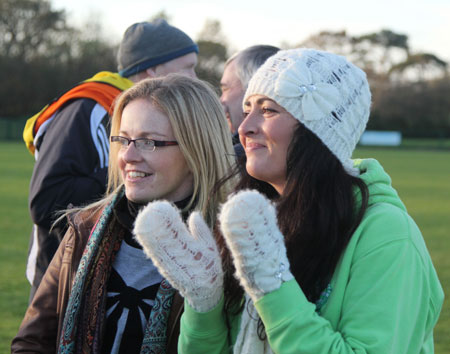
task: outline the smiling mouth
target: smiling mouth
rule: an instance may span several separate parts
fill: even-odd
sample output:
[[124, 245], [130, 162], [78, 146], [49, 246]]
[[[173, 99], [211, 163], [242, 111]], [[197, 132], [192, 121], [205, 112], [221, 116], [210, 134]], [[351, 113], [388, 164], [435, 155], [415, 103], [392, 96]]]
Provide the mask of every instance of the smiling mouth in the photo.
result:
[[248, 149], [255, 149], [264, 148], [265, 146], [261, 144], [253, 142], [248, 142], [250, 143], [245, 144], [245, 148]]
[[131, 171], [127, 173], [127, 177], [134, 179], [137, 178], [142, 178], [152, 175], [147, 173], [135, 171]]

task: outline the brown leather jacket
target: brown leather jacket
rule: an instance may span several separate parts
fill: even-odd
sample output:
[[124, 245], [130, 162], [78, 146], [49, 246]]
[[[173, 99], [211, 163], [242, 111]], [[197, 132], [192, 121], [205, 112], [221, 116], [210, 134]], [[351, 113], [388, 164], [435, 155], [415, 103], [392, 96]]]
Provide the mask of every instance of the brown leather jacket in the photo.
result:
[[[74, 216], [69, 222], [70, 226], [45, 274], [41, 283], [33, 299], [26, 312], [18, 333], [12, 342], [11, 353], [56, 353], [64, 317], [72, 285], [79, 263], [92, 228], [100, 215], [100, 211], [90, 216], [81, 213]], [[176, 292], [168, 322], [167, 332], [168, 340], [167, 353], [177, 353], [177, 347], [180, 318], [183, 311], [183, 298]]]

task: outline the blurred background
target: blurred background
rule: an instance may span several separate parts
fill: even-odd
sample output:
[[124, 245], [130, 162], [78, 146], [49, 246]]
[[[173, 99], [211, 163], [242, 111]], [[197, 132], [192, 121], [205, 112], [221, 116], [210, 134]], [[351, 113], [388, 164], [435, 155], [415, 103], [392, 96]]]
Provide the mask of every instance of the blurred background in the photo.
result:
[[450, 138], [450, 83], [448, 63], [450, 59], [450, 3], [444, 0], [416, 1], [395, 1], [381, 0], [370, 4], [350, 0], [338, 2], [324, 1], [309, 3], [294, 1], [260, 2], [256, 1], [188, 2], [173, 0], [163, 2], [137, 0], [124, 2], [120, 1], [18, 0], [0, 0], [0, 98], [1, 138], [11, 139], [18, 130], [15, 125], [22, 126], [25, 118], [39, 111], [47, 102], [75, 84], [101, 70], [116, 71], [116, 51], [123, 32], [132, 23], [162, 17], [189, 34], [200, 46], [198, 76], [218, 86], [225, 60], [236, 51], [254, 44], [270, 44], [285, 48], [304, 46], [333, 51], [345, 55], [368, 73], [373, 93], [373, 107], [368, 129], [401, 131], [403, 137], [438, 138]]
[[[393, 179], [394, 185], [423, 233], [446, 294], [450, 294], [450, 101], [450, 2], [446, 0], [411, 1], [381, 0], [368, 3], [354, 0], [305, 2], [301, 1], [200, 1], [190, 2], [179, 0], [153, 1], [130, 0], [126, 1], [100, 0], [0, 0], [0, 315], [0, 353], [9, 352], [9, 342], [17, 331], [27, 305], [29, 287], [25, 278], [25, 265], [31, 223], [27, 209], [28, 186], [33, 166], [33, 159], [21, 139], [25, 121], [50, 101], [77, 83], [102, 70], [116, 71], [116, 53], [123, 31], [133, 23], [162, 17], [188, 34], [199, 44], [200, 51], [197, 75], [218, 88], [225, 61], [235, 52], [255, 44], [272, 44], [284, 49], [302, 46], [328, 50], [346, 56], [367, 72], [373, 95], [372, 111], [367, 130], [386, 133], [358, 145], [354, 157], [374, 157], [380, 160]], [[435, 333], [436, 353], [450, 353], [450, 303], [446, 301]]]

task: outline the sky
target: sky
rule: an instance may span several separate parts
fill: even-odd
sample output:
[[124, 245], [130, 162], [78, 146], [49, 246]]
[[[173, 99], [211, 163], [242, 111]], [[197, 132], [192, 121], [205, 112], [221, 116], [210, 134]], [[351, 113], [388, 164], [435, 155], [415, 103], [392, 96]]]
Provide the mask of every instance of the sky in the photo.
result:
[[222, 27], [222, 31], [227, 39], [231, 53], [256, 44], [269, 44], [279, 46], [283, 41], [293, 45], [300, 43], [311, 35], [325, 30], [332, 31], [346, 30], [348, 34], [355, 36], [379, 31], [383, 29], [388, 29], [397, 33], [408, 35], [410, 48], [414, 52], [426, 52], [434, 54], [450, 63], [450, 0], [340, 0], [258, 0], [202, 0], [198, 1], [176, 0], [50, 0], [54, 9], [66, 11], [69, 22], [77, 26], [84, 26], [94, 19], [102, 24], [104, 34], [117, 44], [126, 28], [133, 23], [147, 20], [163, 10], [171, 17], [171, 24], [183, 30], [195, 40], [207, 19], [220, 20]]

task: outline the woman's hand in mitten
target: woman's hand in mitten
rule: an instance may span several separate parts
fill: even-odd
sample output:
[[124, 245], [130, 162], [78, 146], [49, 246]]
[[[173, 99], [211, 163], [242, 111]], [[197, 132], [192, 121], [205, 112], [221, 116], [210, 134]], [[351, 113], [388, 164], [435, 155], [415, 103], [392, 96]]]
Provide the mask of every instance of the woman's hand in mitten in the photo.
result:
[[148, 204], [137, 216], [134, 229], [135, 238], [142, 246], [146, 255], [151, 258], [161, 274], [175, 287], [194, 309], [200, 312], [207, 312], [219, 303], [223, 292], [223, 274], [220, 256], [214, 239], [206, 223], [198, 212], [192, 213], [188, 219], [189, 231], [183, 222], [177, 209], [167, 201], [156, 201]]
[[236, 270], [236, 276], [240, 281], [246, 291], [251, 297], [255, 301], [265, 294], [273, 291], [279, 288], [283, 282], [294, 278], [289, 270], [289, 262], [287, 258], [284, 238], [278, 227], [275, 209], [269, 200], [256, 191], [245, 190], [233, 195], [222, 207], [220, 215], [220, 226], [228, 247], [231, 252]]

